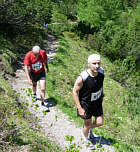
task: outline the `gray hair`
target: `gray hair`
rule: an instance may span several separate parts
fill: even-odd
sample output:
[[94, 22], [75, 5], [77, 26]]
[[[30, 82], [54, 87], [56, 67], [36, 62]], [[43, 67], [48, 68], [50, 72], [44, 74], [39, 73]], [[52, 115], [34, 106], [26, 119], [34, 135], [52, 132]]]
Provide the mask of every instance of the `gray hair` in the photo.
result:
[[40, 47], [38, 46], [33, 46], [32, 51], [34, 54], [38, 54], [40, 51]]

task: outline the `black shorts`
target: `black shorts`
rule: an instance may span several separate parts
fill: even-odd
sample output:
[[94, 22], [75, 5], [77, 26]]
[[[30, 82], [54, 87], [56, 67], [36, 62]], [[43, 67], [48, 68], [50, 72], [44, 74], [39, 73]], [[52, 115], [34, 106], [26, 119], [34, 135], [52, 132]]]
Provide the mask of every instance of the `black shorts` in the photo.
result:
[[29, 73], [30, 77], [33, 82], [36, 82], [40, 80], [46, 80], [46, 74], [44, 69], [43, 71], [39, 73], [35, 73], [31, 71], [29, 71]]
[[83, 103], [81, 101], [81, 105], [82, 107], [85, 111], [85, 115], [83, 116], [79, 115], [78, 109], [77, 112], [77, 116], [79, 116], [84, 119], [89, 119], [93, 116], [98, 117], [98, 116], [102, 116], [103, 114], [102, 101], [99, 101], [99, 100], [91, 104]]

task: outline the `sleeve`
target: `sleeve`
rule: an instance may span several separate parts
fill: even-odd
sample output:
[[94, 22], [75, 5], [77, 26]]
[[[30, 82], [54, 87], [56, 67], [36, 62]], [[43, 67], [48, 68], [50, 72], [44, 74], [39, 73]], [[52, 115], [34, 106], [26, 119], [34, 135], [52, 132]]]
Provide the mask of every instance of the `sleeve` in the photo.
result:
[[100, 66], [99, 72], [103, 74], [104, 74], [104, 69], [101, 67]]
[[30, 58], [29, 53], [27, 53], [24, 59], [24, 64], [25, 66], [29, 66], [30, 64]]
[[85, 71], [82, 71], [80, 75], [82, 78], [83, 82], [85, 82], [85, 81], [88, 77], [89, 75], [87, 71], [88, 70], [83, 70]]

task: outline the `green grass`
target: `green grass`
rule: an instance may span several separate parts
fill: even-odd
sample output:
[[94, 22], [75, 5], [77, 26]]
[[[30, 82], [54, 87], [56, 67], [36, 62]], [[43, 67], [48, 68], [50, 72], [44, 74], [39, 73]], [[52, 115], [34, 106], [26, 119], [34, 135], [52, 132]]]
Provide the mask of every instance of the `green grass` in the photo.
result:
[[[93, 53], [98, 53], [95, 51], [90, 49], [86, 50], [87, 46], [86, 42], [82, 42], [79, 37], [78, 37], [72, 33], [65, 32], [63, 37], [59, 37], [58, 51], [54, 60], [49, 64], [50, 72], [47, 76], [47, 92], [51, 98], [53, 98], [56, 102], [58, 107], [61, 108], [64, 113], [68, 114], [70, 119], [74, 119], [80, 127], [83, 124], [82, 120], [76, 116], [76, 110], [72, 94], [72, 89], [75, 81], [80, 72], [86, 68], [87, 68], [87, 59], [89, 55]], [[111, 140], [113, 145], [120, 151], [131, 152], [138, 152], [140, 148], [140, 131], [139, 126], [140, 120], [139, 115], [135, 115], [132, 119], [131, 114], [128, 110], [127, 106], [123, 103], [127, 100], [129, 92], [125, 89], [117, 82], [111, 79], [110, 75], [114, 65], [106, 58], [101, 55], [102, 61], [102, 66], [105, 71], [105, 75], [104, 88], [105, 96], [103, 104], [104, 110], [105, 125], [102, 127], [96, 128], [95, 131], [96, 134], [102, 135], [106, 138]]]
[[[60, 152], [62, 151], [60, 147], [59, 149], [59, 146], [47, 139], [44, 135], [44, 133], [39, 126], [34, 126], [29, 124], [27, 120], [26, 122], [25, 119], [21, 117], [20, 118], [20, 119], [14, 116], [10, 120], [10, 122], [14, 122], [16, 124], [20, 124], [19, 135], [14, 143], [14, 147], [17, 147], [25, 145], [30, 151], [39, 152], [46, 152], [44, 151], [51, 152], [56, 152], [58, 149]], [[35, 127], [35, 129], [30, 128], [32, 127]], [[30, 119], [31, 119], [33, 120], [34, 119], [30, 117]]]
[[[35, 118], [27, 112], [25, 106], [21, 104], [19, 106], [17, 101], [18, 94], [15, 94], [10, 85], [0, 76], [0, 139], [0, 151], [22, 151], [23, 146], [25, 150], [25, 151], [38, 152], [51, 152], [62, 151], [62, 149], [57, 145], [46, 138], [42, 129], [38, 126], [36, 122], [36, 118]], [[24, 99], [23, 102], [25, 103]]]

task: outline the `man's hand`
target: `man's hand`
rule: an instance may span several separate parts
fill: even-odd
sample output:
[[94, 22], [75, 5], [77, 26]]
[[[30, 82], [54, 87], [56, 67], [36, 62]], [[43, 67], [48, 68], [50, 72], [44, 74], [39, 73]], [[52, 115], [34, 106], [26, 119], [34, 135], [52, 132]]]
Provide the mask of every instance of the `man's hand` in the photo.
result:
[[30, 80], [29, 78], [28, 83], [31, 85], [33, 85], [31, 78]]
[[82, 108], [78, 108], [78, 112], [80, 116], [84, 117], [85, 115], [85, 110]]
[[47, 62], [45, 63], [46, 69], [47, 74], [49, 72], [49, 68]]
[[47, 66], [47, 74], [49, 72], [49, 68]]

